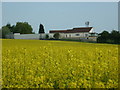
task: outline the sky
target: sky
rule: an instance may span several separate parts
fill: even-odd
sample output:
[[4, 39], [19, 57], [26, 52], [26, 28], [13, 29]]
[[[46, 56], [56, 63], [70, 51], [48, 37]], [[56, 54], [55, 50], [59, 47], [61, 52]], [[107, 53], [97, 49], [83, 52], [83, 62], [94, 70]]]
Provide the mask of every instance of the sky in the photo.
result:
[[112, 31], [113, 29], [118, 30], [118, 2], [2, 2], [2, 25], [6, 25], [8, 23], [12, 24], [10, 25], [15, 25], [17, 21], [18, 22], [28, 22], [32, 27], [34, 32], [38, 33], [40, 23], [44, 25], [45, 31], [47, 34], [49, 31], [50, 30], [61, 30], [70, 29], [76, 27], [81, 27], [85, 26], [85, 22], [88, 21], [90, 22], [90, 26], [92, 26], [94, 31], [98, 33], [102, 32], [103, 30]]

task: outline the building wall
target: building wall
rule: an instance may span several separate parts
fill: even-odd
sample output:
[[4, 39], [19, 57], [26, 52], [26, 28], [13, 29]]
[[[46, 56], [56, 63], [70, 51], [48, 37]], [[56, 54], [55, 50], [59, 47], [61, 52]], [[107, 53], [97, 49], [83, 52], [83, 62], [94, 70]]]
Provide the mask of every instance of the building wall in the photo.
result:
[[[89, 37], [89, 33], [87, 32], [85, 33], [60, 33], [60, 39], [69, 39], [80, 40], [84, 40], [82, 41], [86, 40], [95, 41], [97, 40], [97, 37]], [[54, 37], [54, 33], [41, 34], [20, 34], [16, 33], [18, 34], [14, 34], [14, 39], [35, 39], [39, 40], [41, 37], [41, 39], [45, 39], [46, 35], [48, 34], [49, 36], [49, 38], [54, 38], [53, 35]]]
[[54, 37], [54, 33], [48, 33], [49, 37], [50, 38], [54, 38], [53, 35]]
[[97, 37], [89, 37], [89, 40], [92, 41], [97, 41]]
[[14, 39], [39, 39], [40, 37], [40, 35], [38, 34], [14, 34]]
[[61, 38], [77, 38], [84, 37], [88, 37], [89, 35], [89, 33], [87, 32], [85, 33], [60, 33]]
[[[34, 39], [45, 38], [46, 34], [22, 34], [16, 33], [15, 35], [14, 33], [14, 38], [17, 39]], [[89, 33], [60, 33], [60, 38], [74, 38], [87, 37], [89, 36]], [[54, 38], [53, 35], [54, 37], [54, 33], [47, 33], [49, 36], [49, 38]]]

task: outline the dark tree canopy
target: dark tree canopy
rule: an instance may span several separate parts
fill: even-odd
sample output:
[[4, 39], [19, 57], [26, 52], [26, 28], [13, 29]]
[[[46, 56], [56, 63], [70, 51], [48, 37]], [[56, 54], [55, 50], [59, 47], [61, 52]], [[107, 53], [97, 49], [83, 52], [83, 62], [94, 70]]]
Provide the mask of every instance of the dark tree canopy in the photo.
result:
[[47, 34], [46, 33], [45, 39], [49, 39], [49, 35]]
[[4, 26], [2, 28], [2, 32], [1, 30], [2, 34], [2, 38], [6, 38], [6, 34], [7, 35], [11, 34], [10, 29], [8, 27]]
[[117, 31], [113, 30], [110, 35], [110, 39], [115, 41], [113, 42], [115, 43], [120, 43], [120, 35], [119, 31]]
[[39, 30], [39, 35], [41, 33], [45, 33], [44, 30], [44, 26], [41, 24], [40, 23]]
[[98, 35], [101, 37], [98, 37], [98, 42], [102, 42], [105, 43], [109, 37], [109, 32], [108, 31], [104, 31]]
[[17, 22], [15, 27], [14, 28], [13, 32], [15, 33], [26, 34], [32, 34], [32, 30], [33, 30], [31, 26], [32, 25], [30, 25], [26, 22]]
[[11, 30], [10, 31], [14, 33], [14, 26], [15, 28], [14, 24], [12, 27], [10, 23], [9, 23], [5, 26], [7, 27]]
[[59, 39], [60, 38], [60, 34], [59, 33], [55, 33], [53, 37], [56, 39]]
[[9, 23], [5, 26], [2, 27], [2, 30], [0, 30], [0, 39], [1, 37], [4, 38], [14, 38], [13, 32], [14, 33], [27, 34], [32, 34], [33, 33], [32, 30], [31, 24], [30, 26], [27, 22], [17, 22], [16, 25], [12, 25]]
[[10, 30], [11, 28], [11, 24], [9, 23], [5, 26], [8, 27]]
[[100, 32], [98, 39], [97, 37], [97, 42], [102, 43], [117, 43], [115, 44], [120, 43], [120, 35], [119, 31], [114, 30], [110, 33], [107, 31], [103, 31], [101, 34]]

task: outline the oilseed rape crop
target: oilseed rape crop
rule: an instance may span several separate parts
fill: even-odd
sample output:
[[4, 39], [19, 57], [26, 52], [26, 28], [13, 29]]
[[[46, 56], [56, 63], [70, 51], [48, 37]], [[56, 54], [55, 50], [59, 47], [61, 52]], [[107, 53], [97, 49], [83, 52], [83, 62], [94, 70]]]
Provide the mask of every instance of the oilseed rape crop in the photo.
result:
[[78, 42], [62, 41], [37, 40], [15, 40], [5, 39], [3, 40], [2, 41], [2, 88], [118, 88], [118, 45], [107, 44], [89, 43]]

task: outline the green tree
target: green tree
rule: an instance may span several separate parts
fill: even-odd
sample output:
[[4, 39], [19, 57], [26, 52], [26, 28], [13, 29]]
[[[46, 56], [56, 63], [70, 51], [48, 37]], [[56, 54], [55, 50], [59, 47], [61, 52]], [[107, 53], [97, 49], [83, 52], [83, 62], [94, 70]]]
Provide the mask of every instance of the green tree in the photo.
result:
[[102, 43], [109, 43], [120, 44], [120, 32], [115, 30], [112, 30], [111, 33], [110, 33], [106, 31], [102, 31], [104, 32], [100, 33], [98, 39], [97, 37], [97, 42]]
[[113, 42], [114, 40], [114, 43], [120, 43], [120, 35], [119, 31], [113, 30], [112, 31], [110, 34], [110, 38]]
[[104, 43], [106, 43], [109, 38], [109, 36], [110, 36], [108, 31], [102, 31], [104, 32], [100, 33], [98, 39], [97, 37], [97, 42]]
[[11, 28], [11, 24], [9, 23], [5, 26], [8, 27], [10, 30]]
[[45, 33], [44, 30], [44, 26], [41, 24], [40, 23], [39, 30], [39, 35], [41, 33]]
[[11, 30], [10, 31], [14, 33], [14, 29], [15, 25], [11, 26], [11, 24], [9, 23], [5, 26], [7, 27]]
[[47, 39], [49, 39], [49, 35], [47, 33], [45, 37]]
[[60, 38], [60, 34], [58, 33], [56, 33], [52, 36], [56, 39], [59, 39]]
[[11, 34], [11, 33], [9, 28], [5, 26], [3, 26], [2, 29], [2, 38], [6, 38], [7, 35]]
[[17, 22], [15, 27], [14, 28], [13, 32], [15, 33], [26, 34], [32, 34], [33, 33], [32, 30], [33, 30], [31, 26], [32, 25], [30, 25], [26, 22]]

